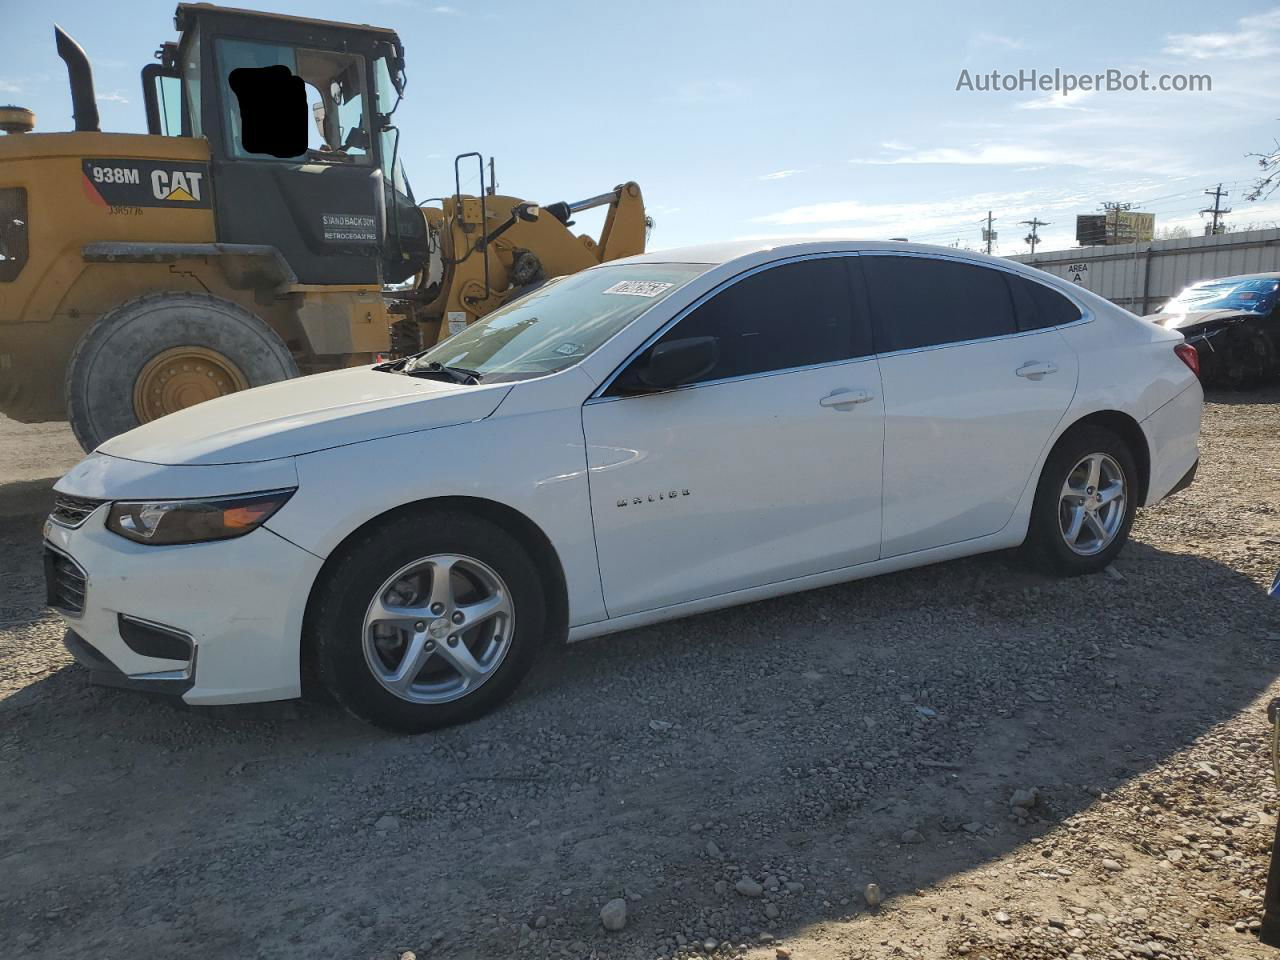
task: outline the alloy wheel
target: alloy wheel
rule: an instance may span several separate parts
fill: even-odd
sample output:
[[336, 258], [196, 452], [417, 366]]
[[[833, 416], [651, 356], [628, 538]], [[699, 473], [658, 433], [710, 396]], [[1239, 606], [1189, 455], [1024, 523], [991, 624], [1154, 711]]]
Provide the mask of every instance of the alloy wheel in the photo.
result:
[[1079, 556], [1092, 556], [1102, 552], [1114, 541], [1124, 523], [1127, 504], [1126, 476], [1117, 461], [1106, 453], [1091, 453], [1081, 459], [1068, 474], [1061, 491], [1058, 514], [1061, 534], [1067, 546]]
[[363, 625], [363, 646], [366, 663], [379, 683], [395, 696], [413, 703], [436, 704], [454, 701], [474, 691], [497, 671], [510, 648], [514, 627], [514, 606], [509, 588], [494, 569], [473, 557], [438, 553], [407, 564], [385, 581], [369, 603]]

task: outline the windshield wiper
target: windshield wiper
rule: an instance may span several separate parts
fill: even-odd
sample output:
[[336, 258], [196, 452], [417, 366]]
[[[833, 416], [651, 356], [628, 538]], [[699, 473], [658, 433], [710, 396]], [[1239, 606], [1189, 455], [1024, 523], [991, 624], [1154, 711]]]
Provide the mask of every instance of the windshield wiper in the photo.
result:
[[433, 361], [425, 364], [406, 365], [403, 372], [407, 375], [414, 376], [444, 378], [456, 383], [471, 385], [478, 384], [482, 378], [482, 373], [462, 367], [446, 365]]

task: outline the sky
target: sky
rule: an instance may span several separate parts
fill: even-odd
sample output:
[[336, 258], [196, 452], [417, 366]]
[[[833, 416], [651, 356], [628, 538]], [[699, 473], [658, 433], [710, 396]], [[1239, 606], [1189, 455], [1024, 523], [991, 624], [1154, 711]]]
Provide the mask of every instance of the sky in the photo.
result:
[[[397, 29], [407, 50], [409, 89], [396, 116], [409, 178], [420, 199], [452, 190], [454, 155], [476, 149], [496, 158], [499, 191], [542, 203], [589, 197], [630, 179], [640, 183], [654, 224], [650, 248], [667, 248], [730, 238], [827, 235], [981, 246], [982, 219], [992, 210], [1000, 255], [1026, 252], [1024, 220], [1039, 218], [1042, 250], [1074, 246], [1074, 217], [1118, 200], [1155, 213], [1157, 230], [1180, 226], [1201, 233], [1207, 188], [1223, 182], [1230, 225], [1280, 226], [1280, 199], [1249, 203], [1244, 197], [1258, 170], [1251, 153], [1274, 151], [1280, 132], [1280, 5], [1274, 3], [1126, 3], [1077, 0], [1071, 4], [786, 2], [556, 2], [552, 0], [361, 0], [237, 0], [236, 5], [328, 19], [364, 21]], [[172, 1], [0, 0], [0, 99], [34, 109], [39, 131], [71, 129], [71, 107], [65, 71], [53, 48], [52, 23], [58, 22], [83, 45], [93, 62], [103, 130], [146, 132], [138, 72], [162, 41], [174, 39]], [[1107, 71], [1209, 75], [1212, 89], [1188, 92], [995, 90], [957, 89], [965, 77], [1033, 70], [1084, 75]]]

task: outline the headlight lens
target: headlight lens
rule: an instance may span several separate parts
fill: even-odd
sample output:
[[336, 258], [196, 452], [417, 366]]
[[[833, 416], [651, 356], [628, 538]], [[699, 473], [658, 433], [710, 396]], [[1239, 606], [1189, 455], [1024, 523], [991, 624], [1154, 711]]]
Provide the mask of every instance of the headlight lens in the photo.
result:
[[249, 533], [263, 523], [288, 501], [295, 490], [285, 489], [220, 498], [161, 501], [118, 501], [111, 505], [106, 524], [109, 530], [136, 542], [153, 545], [184, 544], [232, 538]]

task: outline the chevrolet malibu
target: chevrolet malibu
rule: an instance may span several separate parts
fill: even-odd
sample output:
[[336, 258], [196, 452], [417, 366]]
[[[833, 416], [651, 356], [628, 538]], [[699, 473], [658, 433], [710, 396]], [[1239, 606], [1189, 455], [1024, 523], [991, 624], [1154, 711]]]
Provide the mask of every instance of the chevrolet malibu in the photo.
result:
[[1100, 572], [1124, 545], [1135, 513], [1189, 484], [1196, 470], [1202, 398], [1193, 351], [1180, 334], [1143, 321], [1080, 288], [1016, 263], [946, 249], [900, 243], [749, 243], [657, 252], [604, 265], [546, 284], [419, 355], [401, 361], [288, 381], [228, 396], [163, 418], [107, 441], [60, 480], [45, 534], [49, 602], [67, 621], [66, 643], [96, 682], [173, 694], [194, 705], [279, 700], [322, 688], [356, 717], [397, 731], [420, 731], [473, 718], [509, 696], [544, 644], [593, 637], [686, 615], [982, 552], [1018, 547], [1042, 570], [1063, 576]]

